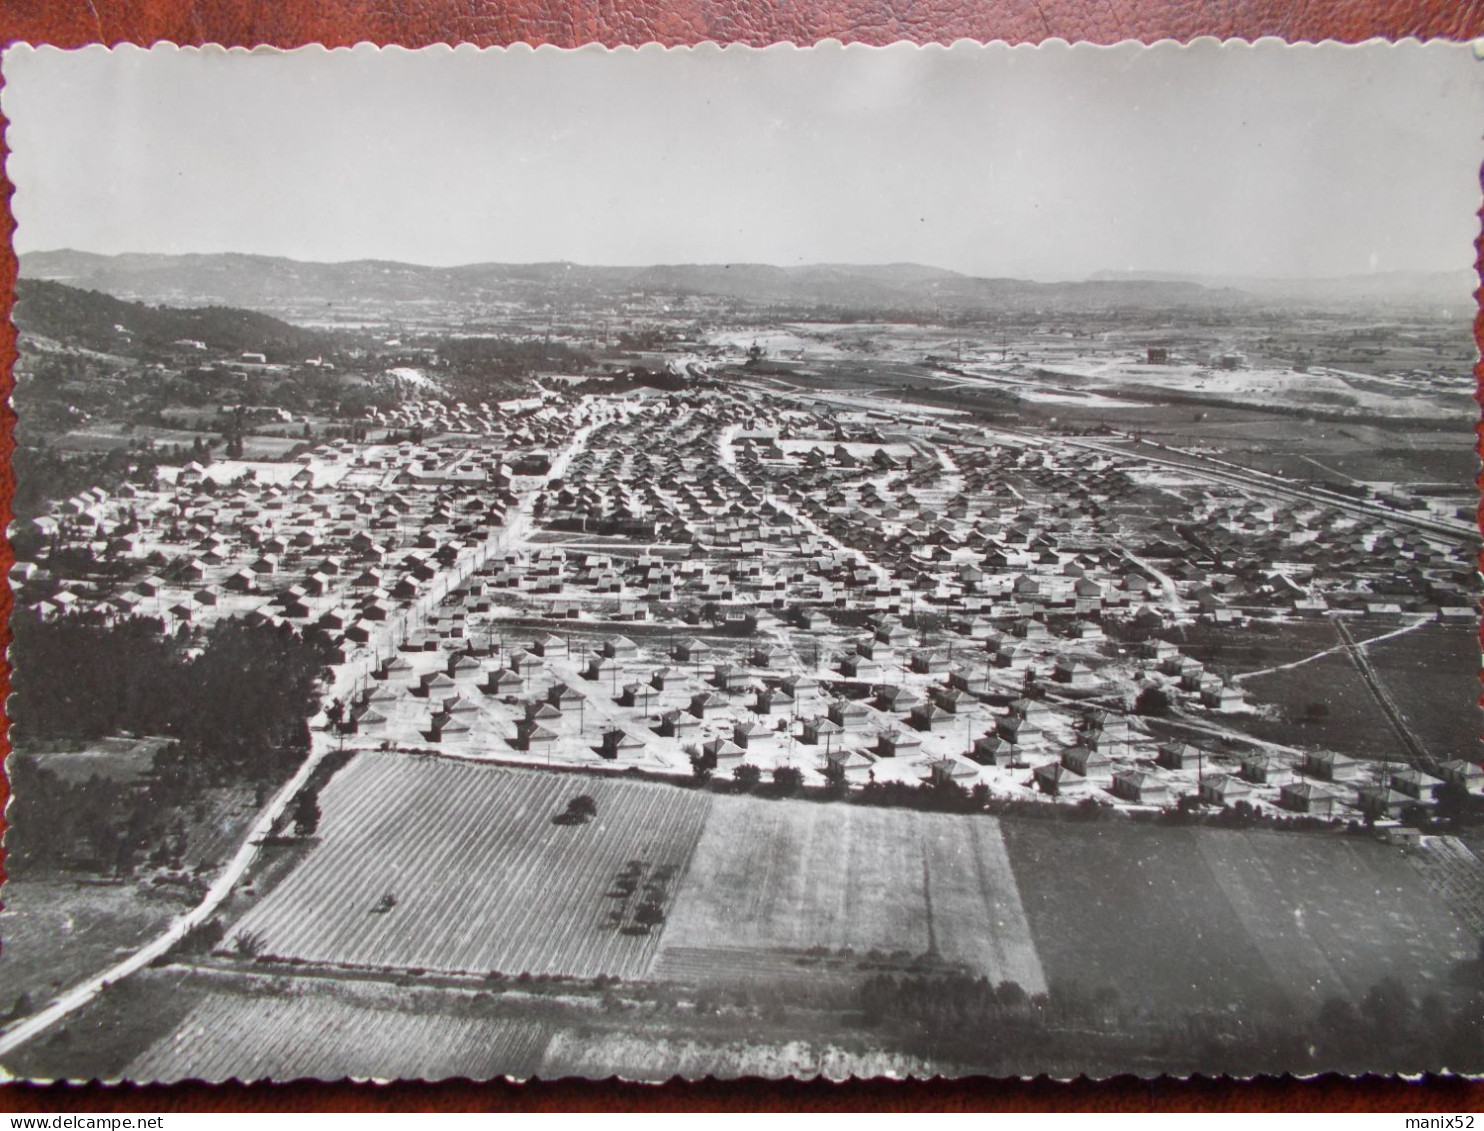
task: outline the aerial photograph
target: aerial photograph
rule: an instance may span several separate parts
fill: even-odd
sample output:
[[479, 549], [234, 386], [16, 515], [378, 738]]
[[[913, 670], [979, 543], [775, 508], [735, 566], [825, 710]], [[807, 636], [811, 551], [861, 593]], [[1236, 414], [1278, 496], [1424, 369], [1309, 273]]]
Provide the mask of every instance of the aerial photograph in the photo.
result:
[[1475, 298], [1484, 78], [1467, 44], [1290, 47], [1204, 41], [1183, 46], [558, 50], [8, 49], [2, 94], [18, 256], [9, 785], [0, 914], [0, 1077], [41, 1081], [861, 1078], [1484, 1072], [1484, 768], [1481, 764]]

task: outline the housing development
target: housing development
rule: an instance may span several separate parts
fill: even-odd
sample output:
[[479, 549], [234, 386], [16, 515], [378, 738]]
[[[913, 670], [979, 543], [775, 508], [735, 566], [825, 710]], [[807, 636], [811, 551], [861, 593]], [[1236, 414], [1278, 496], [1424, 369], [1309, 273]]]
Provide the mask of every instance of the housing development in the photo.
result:
[[[22, 261], [16, 596], [13, 786], [0, 1062], [21, 1077], [106, 1079], [886, 1074], [1480, 1068], [1484, 950], [1472, 376], [1467, 320], [1422, 301], [1387, 312], [1317, 298], [1304, 314], [1189, 286], [1017, 291], [988, 315], [921, 303], [893, 269], [862, 269], [850, 298], [745, 296], [716, 277], [488, 281], [492, 291], [423, 305], [329, 274], [235, 319], [219, 276], [204, 284], [190, 266], [55, 253]], [[317, 317], [313, 285], [335, 290], [335, 319]]]

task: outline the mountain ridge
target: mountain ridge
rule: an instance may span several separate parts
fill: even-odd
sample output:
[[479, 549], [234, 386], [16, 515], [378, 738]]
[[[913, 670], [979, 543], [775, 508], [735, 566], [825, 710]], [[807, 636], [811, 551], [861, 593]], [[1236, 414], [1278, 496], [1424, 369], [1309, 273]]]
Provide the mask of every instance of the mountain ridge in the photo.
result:
[[996, 310], [1062, 312], [1163, 307], [1245, 307], [1279, 300], [1314, 303], [1398, 300], [1442, 305], [1464, 293], [1454, 272], [1437, 279], [1412, 275], [1347, 277], [1337, 280], [1247, 280], [1177, 276], [1153, 272], [1099, 272], [1085, 280], [1041, 282], [1009, 277], [982, 277], [917, 263], [857, 264], [674, 263], [640, 266], [588, 265], [562, 260], [527, 263], [477, 262], [454, 266], [430, 266], [383, 259], [360, 259], [329, 263], [250, 253], [126, 253], [115, 255], [61, 249], [24, 253], [20, 258], [20, 277], [49, 280], [129, 299], [173, 306], [227, 305], [278, 314], [310, 304], [334, 306], [365, 302], [413, 306], [430, 302], [611, 303], [636, 296], [673, 295], [711, 297], [760, 306], [813, 307], [858, 312], [939, 312], [966, 314]]

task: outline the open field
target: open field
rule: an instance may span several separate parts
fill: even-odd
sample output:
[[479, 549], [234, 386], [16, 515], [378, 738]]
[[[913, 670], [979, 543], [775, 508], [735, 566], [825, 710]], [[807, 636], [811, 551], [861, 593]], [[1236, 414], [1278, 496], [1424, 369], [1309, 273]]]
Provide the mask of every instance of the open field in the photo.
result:
[[[1342, 643], [1332, 623], [1326, 619], [1283, 622], [1252, 621], [1239, 632], [1220, 626], [1197, 624], [1181, 626], [1171, 639], [1183, 652], [1205, 663], [1208, 668], [1226, 676], [1266, 670], [1299, 661], [1322, 652], [1340, 649]], [[1349, 626], [1357, 642], [1397, 630], [1396, 623], [1355, 621]]]
[[0, 938], [3, 942], [3, 958], [0, 962], [0, 1015], [10, 1010], [23, 992], [38, 1009], [60, 991], [143, 944], [186, 908], [181, 900], [166, 893], [144, 895], [133, 885], [82, 884], [68, 879], [11, 879], [4, 882], [4, 910], [0, 912]]
[[1479, 740], [1484, 721], [1479, 711], [1479, 644], [1472, 626], [1430, 626], [1425, 629], [1367, 647], [1369, 660], [1411, 728], [1432, 756], [1440, 760], [1458, 758], [1479, 759]]
[[454, 1077], [485, 1079], [502, 1074], [525, 1078], [536, 1069], [549, 1035], [543, 1026], [534, 1021], [462, 1015], [430, 1008], [425, 999], [415, 1008], [360, 1004], [324, 994], [246, 996], [240, 993], [210, 993], [170, 1033], [153, 1044], [125, 1068], [124, 1078], [172, 1083], [192, 1078], [215, 1084], [226, 1080], [363, 1079], [439, 1080]]
[[[859, 977], [856, 960], [842, 981], [818, 967], [807, 975], [836, 985], [819, 995], [795, 979], [703, 981], [713, 1012], [678, 987], [645, 987], [637, 982], [662, 980], [675, 941], [727, 943], [717, 959], [777, 956], [788, 966], [792, 947], [816, 938], [820, 946], [926, 946], [1030, 990], [1079, 984], [1084, 995], [1112, 989], [1119, 1011], [1160, 1023], [1189, 1010], [1302, 1020], [1330, 996], [1359, 1002], [1379, 979], [1394, 974], [1418, 997], [1443, 986], [1474, 953], [1475, 939], [1429, 888], [1404, 851], [1372, 840], [1329, 833], [1218, 830], [1109, 820], [1091, 823], [939, 815], [808, 802], [716, 797], [653, 970], [613, 993], [590, 985], [442, 980], [388, 972], [354, 975], [273, 972], [274, 966], [148, 969], [112, 988], [75, 1017], [7, 1058], [6, 1069], [26, 1076], [160, 1079], [400, 1077], [608, 1075], [650, 1080], [681, 1076], [926, 1074], [954, 1070], [951, 1060], [924, 1061], [884, 1049], [909, 1047], [882, 1033], [858, 1033], [848, 984]], [[437, 924], [445, 907], [473, 919], [479, 912], [461, 886], [431, 884], [437, 896], [421, 909], [433, 941], [449, 937]], [[1133, 1047], [1078, 1045], [1065, 1070], [1128, 1070]], [[1000, 1064], [1016, 1050], [985, 1047], [980, 1064]], [[473, 766], [493, 781], [534, 775]], [[548, 878], [544, 897], [564, 905], [564, 886]], [[621, 801], [612, 791], [598, 802], [611, 813]], [[524, 928], [538, 939], [549, 918]]]
[[1382, 976], [1395, 975], [1419, 993], [1443, 984], [1454, 964], [1472, 957], [1476, 941], [1434, 896], [1401, 852], [1366, 839], [1323, 834], [1198, 830], [1112, 822], [1088, 824], [1005, 821], [1002, 825], [1032, 931], [1049, 982], [1075, 981], [1088, 988], [1113, 986], [1124, 1003], [1141, 1003], [1150, 1008], [1308, 1008], [1332, 994], [1359, 1000]]
[[[659, 935], [634, 926], [633, 913], [644, 887], [616, 897], [611, 894], [622, 871], [639, 861], [640, 885], [657, 882], [672, 892], [681, 881], [705, 819], [708, 797], [702, 793], [649, 784], [513, 770], [404, 755], [363, 753], [336, 776], [321, 794], [320, 846], [233, 929], [233, 937], [251, 938], [263, 956], [325, 963], [447, 971], [643, 977], [658, 946]], [[558, 825], [551, 820], [579, 793], [594, 798], [599, 815], [587, 825]]]
[[[997, 821], [897, 809], [765, 801], [748, 797], [717, 797], [667, 929], [657, 974], [682, 965], [685, 975], [726, 978], [728, 964], [750, 965], [748, 952], [770, 953], [849, 948], [862, 958], [871, 951], [933, 954], [948, 962], [961, 963], [994, 981], [1013, 980], [1032, 993], [1045, 986]], [[703, 952], [710, 950], [714, 970], [706, 973]]]
[[1404, 747], [1349, 656], [1340, 651], [1295, 668], [1254, 676], [1242, 683], [1255, 705], [1270, 704], [1277, 708], [1279, 717], [1243, 716], [1238, 726], [1258, 738], [1296, 745], [1323, 747], [1362, 757], [1399, 759], [1405, 756]]

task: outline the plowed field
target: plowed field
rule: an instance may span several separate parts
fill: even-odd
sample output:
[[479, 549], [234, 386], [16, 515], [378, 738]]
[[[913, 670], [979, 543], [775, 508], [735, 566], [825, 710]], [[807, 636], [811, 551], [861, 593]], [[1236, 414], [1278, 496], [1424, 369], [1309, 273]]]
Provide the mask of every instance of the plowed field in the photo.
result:
[[[634, 923], [633, 911], [646, 883], [669, 873], [662, 900], [667, 906], [689, 863], [710, 803], [704, 793], [658, 785], [525, 771], [404, 755], [365, 753], [336, 775], [321, 794], [320, 845], [236, 927], [227, 942], [251, 935], [261, 956], [364, 967], [642, 978], [658, 947], [659, 929], [647, 934]], [[578, 793], [593, 797], [599, 814], [586, 825], [562, 825], [552, 821]], [[614, 888], [627, 868], [641, 883], [626, 897]]]

